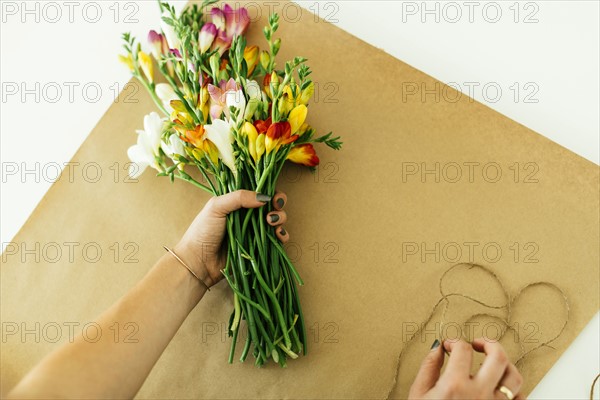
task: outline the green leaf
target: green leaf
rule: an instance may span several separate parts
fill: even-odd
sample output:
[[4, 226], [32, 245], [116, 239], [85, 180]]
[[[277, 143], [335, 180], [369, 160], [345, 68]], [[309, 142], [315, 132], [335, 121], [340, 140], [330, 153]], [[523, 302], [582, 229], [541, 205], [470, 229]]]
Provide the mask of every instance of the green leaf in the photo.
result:
[[175, 21], [171, 18], [163, 15], [162, 20], [169, 25], [174, 27], [175, 25]]

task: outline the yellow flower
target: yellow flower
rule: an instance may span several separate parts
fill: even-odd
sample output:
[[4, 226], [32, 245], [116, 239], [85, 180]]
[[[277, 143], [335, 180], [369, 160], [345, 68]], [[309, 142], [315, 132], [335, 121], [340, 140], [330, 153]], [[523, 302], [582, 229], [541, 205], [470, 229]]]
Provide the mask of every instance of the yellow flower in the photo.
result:
[[138, 56], [139, 62], [143, 72], [149, 82], [153, 83], [154, 82], [153, 77], [153, 62], [151, 57], [146, 53], [142, 51], [141, 50], [138, 54]]
[[256, 151], [257, 159], [260, 160], [260, 159], [265, 152], [266, 150], [265, 143], [266, 135], [264, 134], [259, 134], [256, 140]]
[[201, 88], [199, 109], [200, 109], [203, 115], [204, 121], [206, 121], [208, 117], [209, 113], [210, 106], [209, 101], [209, 95], [208, 88], [206, 87], [202, 87], [204, 88]]
[[304, 123], [306, 119], [307, 115], [307, 107], [302, 104], [297, 106], [289, 113], [288, 120], [290, 124], [291, 128], [291, 133], [296, 134], [300, 129]]
[[256, 140], [258, 136], [258, 132], [257, 132], [255, 127], [249, 122], [245, 122], [242, 127], [241, 133], [247, 137], [248, 141], [248, 149], [251, 156], [256, 163], [259, 159], [256, 152]]
[[248, 76], [250, 76], [253, 72], [257, 65], [259, 61], [259, 51], [258, 46], [253, 45], [245, 48], [243, 57], [246, 62], [248, 69]]
[[300, 96], [299, 101], [300, 104], [304, 104], [306, 105], [312, 97], [314, 93], [315, 88], [314, 86], [314, 82], [312, 82], [301, 92]]
[[292, 148], [288, 155], [287, 159], [295, 163], [310, 167], [314, 167], [318, 165], [320, 161], [316, 153], [312, 144], [302, 144]]
[[134, 69], [134, 68], [132, 56], [131, 54], [126, 55], [128, 56], [118, 55], [119, 61], [128, 66], [128, 67], [133, 73]]
[[204, 152], [208, 155], [212, 162], [212, 163], [216, 165], [218, 161], [219, 155], [219, 151], [215, 144], [209, 140], [205, 140], [203, 143], [203, 148]]
[[294, 106], [296, 101], [292, 90], [290, 86], [286, 85], [283, 90], [283, 94], [279, 101], [279, 105], [278, 109], [281, 114], [284, 115], [288, 114]]
[[196, 160], [201, 161], [203, 160], [205, 156], [208, 156], [212, 162], [216, 164], [218, 162], [219, 152], [216, 146], [209, 140], [206, 137], [204, 128], [200, 124], [193, 130], [189, 130], [185, 132], [185, 135], [180, 138], [194, 146], [193, 148], [186, 147], [186, 151], [192, 155]]
[[308, 124], [306, 123], [304, 123], [300, 128], [298, 134], [301, 135], [303, 134], [310, 128]]
[[270, 56], [268, 52], [263, 50], [260, 54], [260, 62], [262, 66], [266, 71], [270, 63]]

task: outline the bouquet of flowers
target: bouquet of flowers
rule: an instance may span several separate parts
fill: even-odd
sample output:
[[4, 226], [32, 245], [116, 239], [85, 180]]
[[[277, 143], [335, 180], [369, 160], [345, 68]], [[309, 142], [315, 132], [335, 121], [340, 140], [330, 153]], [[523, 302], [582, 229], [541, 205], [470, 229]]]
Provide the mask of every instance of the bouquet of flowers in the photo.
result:
[[[263, 31], [268, 47], [261, 51], [256, 45], [248, 45], [244, 35], [251, 22], [245, 8], [234, 9], [226, 4], [222, 8], [213, 6], [216, 0], [206, 0], [200, 5], [188, 6], [178, 15], [173, 6], [160, 2], [162, 16], [161, 31], [150, 31], [148, 38], [150, 51], [144, 52], [140, 43], [128, 33], [123, 35], [126, 54], [119, 57], [129, 66], [132, 73], [147, 90], [164, 116], [152, 112], [144, 118], [144, 131], [138, 131], [138, 142], [127, 151], [131, 162], [130, 175], [137, 178], [148, 165], [157, 170], [159, 175], [188, 182], [214, 195], [245, 189], [273, 196], [280, 172], [286, 160], [314, 168], [320, 163], [312, 144], [321, 143], [338, 150], [342, 143], [330, 133], [319, 137], [306, 122], [309, 101], [314, 93], [314, 82], [310, 80], [311, 71], [302, 57], [287, 61], [280, 70], [276, 60], [282, 41], [274, 38], [280, 22], [278, 15], [273, 13]], [[259, 209], [237, 211], [229, 215], [227, 221], [228, 243], [226, 266], [222, 272], [233, 292], [234, 306], [229, 324], [229, 334], [232, 338], [229, 362], [233, 361], [239, 330], [245, 327], [247, 336], [240, 360], [244, 361], [252, 348], [256, 366], [261, 366], [270, 359], [284, 367], [288, 357], [294, 359], [307, 351], [306, 331], [297, 286], [304, 282], [264, 218], [271, 204]], [[156, 68], [160, 72], [162, 84], [155, 81]]]

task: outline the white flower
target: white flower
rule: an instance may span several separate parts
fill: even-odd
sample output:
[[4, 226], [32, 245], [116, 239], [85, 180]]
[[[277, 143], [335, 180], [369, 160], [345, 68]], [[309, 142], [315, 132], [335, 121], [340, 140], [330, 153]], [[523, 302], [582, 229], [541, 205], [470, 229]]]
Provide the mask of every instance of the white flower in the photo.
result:
[[163, 126], [163, 121], [156, 112], [152, 112], [144, 117], [144, 130], [137, 130], [138, 137], [136, 145], [130, 147], [127, 152], [128, 156], [133, 164], [129, 167], [129, 175], [133, 178], [138, 178], [149, 165], [158, 170], [160, 169], [155, 157], [158, 156]]
[[167, 112], [170, 114], [174, 111], [170, 104], [171, 100], [179, 100], [179, 98], [170, 84], [160, 83], [156, 85], [155, 90], [156, 94], [162, 102]]
[[[169, 49], [180, 49], [180, 40], [175, 31], [173, 27], [161, 19], [161, 28], [166, 38]], [[171, 18], [171, 14], [166, 11], [161, 15], [164, 17]]]
[[260, 86], [257, 82], [253, 80], [249, 80], [246, 84], [246, 90], [248, 95], [250, 99], [256, 99], [260, 100], [262, 95]]
[[177, 134], [172, 134], [169, 138], [169, 143], [162, 141], [161, 143], [161, 147], [164, 153], [176, 163], [179, 161], [175, 159], [175, 155], [184, 156], [185, 153], [184, 148], [184, 144]]
[[234, 139], [229, 123], [219, 119], [214, 119], [210, 125], [205, 125], [204, 128], [206, 132], [206, 137], [216, 146], [219, 151], [219, 156], [222, 160], [224, 164], [228, 166], [232, 172], [236, 173], [235, 161], [233, 151], [233, 143]]
[[246, 100], [242, 90], [237, 90], [235, 91], [229, 91], [225, 92], [225, 99], [226, 105], [225, 112], [228, 119], [229, 117], [229, 107], [233, 107], [239, 110], [239, 115], [243, 117], [246, 105]]

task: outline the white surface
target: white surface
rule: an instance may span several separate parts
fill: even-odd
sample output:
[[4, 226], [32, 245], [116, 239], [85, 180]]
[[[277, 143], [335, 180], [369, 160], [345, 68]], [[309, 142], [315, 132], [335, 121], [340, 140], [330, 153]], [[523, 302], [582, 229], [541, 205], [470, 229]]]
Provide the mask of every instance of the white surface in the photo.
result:
[[[596, 163], [599, 159], [599, 6], [597, 1], [477, 2], [344, 1], [301, 1], [302, 6], [379, 48], [445, 82], [461, 88], [465, 93]], [[68, 162], [129, 78], [128, 72], [115, 60], [121, 44], [120, 33], [130, 31], [143, 38], [149, 29], [159, 26], [156, 1], [36, 2], [2, 1], [1, 50], [1, 140], [0, 147], [2, 168], [1, 217], [1, 240], [3, 245], [12, 239], [52, 183], [56, 166]], [[600, 369], [600, 320], [597, 314], [530, 396], [537, 399], [586, 399], [589, 395], [589, 385]], [[22, 102], [22, 84], [29, 89], [34, 88], [39, 81], [39, 100], [31, 93]], [[19, 90], [16, 95], [7, 95], [16, 83]], [[102, 94], [96, 101], [94, 89], [100, 87]], [[283, 11], [283, 4], [272, 2], [277, 11]], [[35, 171], [22, 177], [23, 169]], [[56, 86], [63, 90], [57, 99]], [[16, 166], [17, 174], [8, 173]], [[288, 9], [290, 18], [296, 10]], [[89, 92], [81, 91], [87, 83]], [[495, 95], [498, 87], [503, 93]]]

